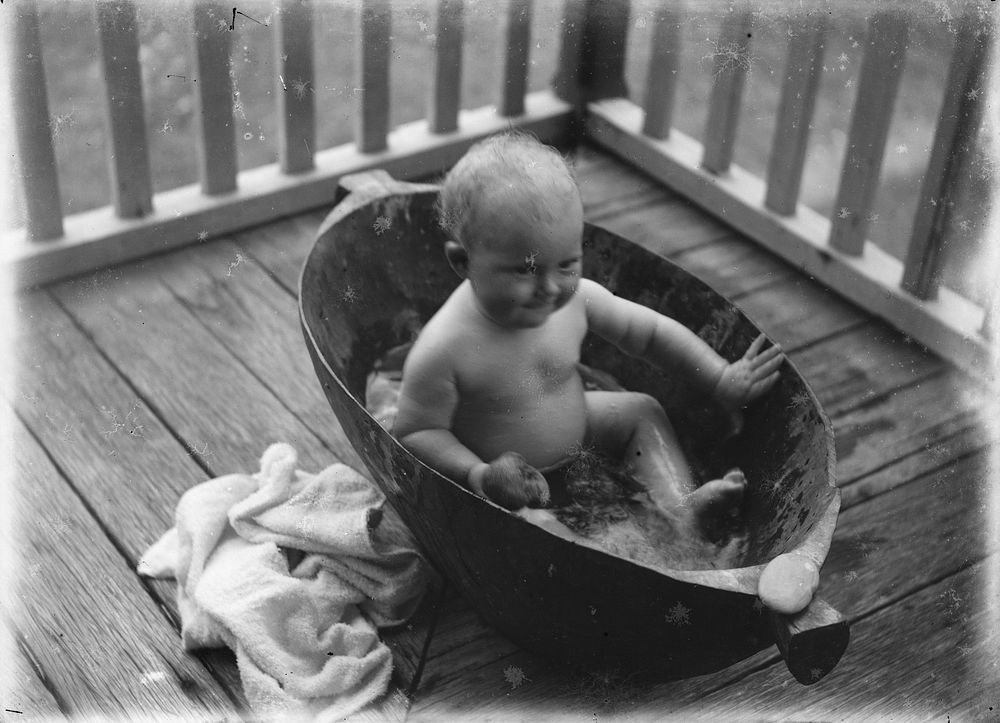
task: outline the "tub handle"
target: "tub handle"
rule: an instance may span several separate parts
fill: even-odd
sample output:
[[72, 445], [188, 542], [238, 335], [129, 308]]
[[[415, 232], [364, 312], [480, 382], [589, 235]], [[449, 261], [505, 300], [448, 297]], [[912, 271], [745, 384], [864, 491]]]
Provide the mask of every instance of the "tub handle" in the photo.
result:
[[776, 643], [788, 669], [798, 682], [807, 685], [815, 684], [834, 668], [846, 649], [850, 636], [849, 622], [842, 614], [822, 599], [814, 598], [805, 609], [795, 615], [786, 615], [772, 611], [769, 612]]

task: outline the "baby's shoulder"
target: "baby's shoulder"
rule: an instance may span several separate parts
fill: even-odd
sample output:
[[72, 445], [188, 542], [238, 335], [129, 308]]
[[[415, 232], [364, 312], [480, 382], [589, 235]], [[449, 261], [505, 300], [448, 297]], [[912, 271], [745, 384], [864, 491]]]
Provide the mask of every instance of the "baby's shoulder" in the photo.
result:
[[408, 359], [439, 365], [455, 358], [456, 353], [461, 347], [469, 334], [468, 324], [463, 320], [460, 307], [454, 303], [454, 298], [449, 298], [445, 303], [431, 318], [421, 330], [409, 354]]

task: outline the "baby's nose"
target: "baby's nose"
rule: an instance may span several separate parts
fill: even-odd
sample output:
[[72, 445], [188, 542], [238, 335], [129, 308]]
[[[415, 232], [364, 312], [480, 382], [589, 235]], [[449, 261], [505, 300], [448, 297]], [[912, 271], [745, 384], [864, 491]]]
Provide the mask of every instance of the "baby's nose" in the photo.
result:
[[554, 275], [547, 273], [539, 274], [539, 286], [541, 291], [548, 295], [557, 295], [560, 290], [558, 283]]

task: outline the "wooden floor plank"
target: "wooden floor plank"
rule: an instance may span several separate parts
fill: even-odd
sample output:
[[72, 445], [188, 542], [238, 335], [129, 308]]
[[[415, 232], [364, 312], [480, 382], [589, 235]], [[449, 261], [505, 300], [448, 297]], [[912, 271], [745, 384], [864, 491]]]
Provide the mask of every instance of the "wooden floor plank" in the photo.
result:
[[914, 385], [902, 388], [875, 403], [859, 407], [839, 416], [835, 421], [838, 484], [845, 486], [921, 449], [929, 449], [939, 440], [952, 435], [956, 429], [975, 425], [980, 421], [978, 412], [967, 395], [969, 384], [967, 378], [957, 371], [950, 370]]
[[734, 301], [756, 290], [794, 276], [797, 272], [789, 265], [771, 254], [763, 253], [750, 242], [735, 235], [731, 235], [703, 245], [672, 255], [670, 259], [711, 286], [718, 292]]
[[15, 719], [22, 721], [61, 721], [67, 719], [61, 710], [58, 702], [40, 676], [39, 672], [20, 643], [16, 639], [15, 632], [6, 624], [0, 624], [0, 655], [3, 659], [0, 663], [0, 697], [4, 711], [0, 718], [4, 721]]
[[[365, 470], [344, 438], [333, 433], [340, 428], [328, 408], [306, 355], [297, 320], [294, 297], [246, 260], [239, 262], [233, 246], [224, 243], [181, 251], [133, 266], [120, 278], [102, 283], [97, 294], [67, 283], [53, 290], [64, 301], [74, 297], [73, 312], [122, 371], [143, 394], [163, 401], [157, 410], [177, 434], [191, 442], [187, 442], [216, 475], [256, 470], [256, 460], [271, 441], [288, 441], [299, 451], [299, 468], [314, 472], [345, 457]], [[401, 630], [384, 636], [393, 648], [402, 690], [406, 688], [415, 669], [425, 630]], [[399, 696], [388, 695], [379, 702], [381, 714], [396, 718], [404, 713]], [[134, 338], [125, 340], [120, 329], [130, 329]], [[268, 291], [263, 295], [253, 293], [254, 283]]]
[[947, 366], [940, 358], [927, 352], [917, 345], [902, 343], [902, 334], [877, 320], [872, 321], [791, 354], [791, 360], [803, 374], [829, 416], [836, 417], [852, 409], [873, 401], [898, 388], [919, 383], [943, 371]]
[[[147, 548], [173, 524], [175, 506], [183, 492], [206, 479], [206, 475], [142, 397], [124, 381], [87, 338], [45, 292], [36, 292], [19, 298], [20, 334], [16, 344], [19, 386], [10, 401], [46, 451], [84, 497], [117, 546], [134, 568]], [[200, 657], [239, 705], [246, 709], [234, 660], [210, 651]], [[152, 581], [145, 584], [174, 623], [179, 620], [173, 581]], [[181, 647], [179, 631], [174, 646]]]
[[[874, 609], [904, 606], [910, 594], [1000, 549], [1000, 540], [984, 537], [981, 509], [987, 500], [992, 480], [985, 454], [927, 477], [842, 513], [833, 545], [823, 569], [820, 595], [852, 619], [870, 615]], [[428, 670], [440, 670], [427, 678], [434, 686], [421, 691], [411, 714], [415, 720], [430, 720], [437, 716], [519, 714], [547, 712], [546, 701], [555, 709], [578, 714], [588, 713], [573, 700], [574, 686], [582, 692], [601, 683], [580, 674], [557, 670], [540, 658], [519, 650], [490, 661], [478, 641], [465, 647], [455, 646], [439, 659], [428, 660]], [[778, 685], [792, 680], [790, 694], [803, 690], [790, 677], [773, 648], [716, 675], [648, 687], [622, 685], [610, 686], [615, 697], [613, 711], [605, 707], [604, 713], [664, 716], [765, 664]], [[529, 681], [514, 689], [505, 676], [507, 669], [520, 669]], [[860, 632], [856, 631], [843, 663], [865, 653], [864, 643], [857, 649]], [[719, 693], [718, 699], [740, 700], [738, 692], [729, 697]], [[913, 640], [909, 651], [916, 655], [919, 640]], [[484, 638], [499, 651], [510, 649]]]
[[315, 374], [300, 327], [296, 298], [272, 278], [239, 245], [223, 241], [187, 250], [182, 258], [166, 257], [150, 262], [149, 271], [159, 275], [184, 307], [220, 342], [235, 356], [307, 426], [314, 430], [327, 446], [334, 457], [363, 472], [364, 464], [347, 439], [326, 400]]
[[656, 253], [667, 256], [729, 236], [733, 232], [727, 226], [706, 218], [703, 212], [692, 204], [680, 198], [664, 201], [656, 199], [642, 206], [619, 209], [613, 214], [601, 216], [596, 222], [600, 226]]
[[[289, 442], [299, 452], [299, 467], [316, 472], [330, 463], [330, 456], [315, 433], [294, 416], [240, 361], [216, 340], [159, 280], [155, 262], [147, 261], [109, 273], [95, 288], [85, 279], [58, 284], [52, 291], [122, 373], [145, 398], [155, 400], [159, 416], [193, 449], [196, 456], [215, 476], [240, 471], [257, 472], [259, 457], [272, 442]], [[174, 262], [183, 263], [182, 254]]]
[[[161, 277], [182, 305], [220, 342], [235, 356], [239, 356], [254, 375], [324, 442], [329, 450], [327, 465], [337, 459], [367, 474], [366, 467], [345, 436], [318, 383], [299, 325], [296, 298], [263, 270], [241, 247], [227, 241], [221, 241], [185, 251], [183, 261], [169, 257], [151, 261], [146, 270]], [[430, 621], [426, 616], [420, 616], [408, 625], [387, 632], [382, 636], [394, 649], [396, 665], [403, 690], [407, 688], [417, 667]]]
[[14, 628], [19, 630], [45, 677], [72, 715], [108, 718], [133, 715], [174, 716], [184, 719], [239, 719], [235, 708], [204, 668], [177, 645], [176, 632], [137, 579], [128, 560], [121, 555], [19, 419], [14, 421], [16, 534], [6, 529], [5, 545], [17, 555], [22, 569], [17, 586], [18, 608], [10, 612]]
[[868, 315], [806, 278], [797, 276], [759, 289], [740, 298], [735, 304], [776, 343], [782, 346], [787, 353], [862, 324], [869, 319]]
[[719, 692], [677, 712], [677, 720], [726, 720], [749, 715], [763, 719], [788, 718], [795, 720], [943, 720], [970, 690], [981, 690], [988, 680], [978, 662], [995, 658], [996, 637], [984, 638], [976, 633], [997, 612], [977, 603], [978, 592], [990, 570], [999, 562], [995, 556], [921, 590], [904, 601], [863, 620], [854, 626], [852, 646], [839, 666], [822, 682], [804, 689], [789, 680], [776, 666], [749, 676], [738, 685]]

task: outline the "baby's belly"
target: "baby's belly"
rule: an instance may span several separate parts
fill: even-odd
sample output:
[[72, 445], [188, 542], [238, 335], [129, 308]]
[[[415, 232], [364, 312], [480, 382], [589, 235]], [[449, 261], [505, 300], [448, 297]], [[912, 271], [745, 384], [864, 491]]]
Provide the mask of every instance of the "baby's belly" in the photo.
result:
[[474, 405], [462, 405], [457, 412], [453, 424], [453, 432], [462, 443], [486, 461], [491, 461], [504, 452], [514, 451], [523, 455], [528, 463], [539, 469], [561, 462], [583, 443], [586, 430], [586, 406], [582, 383], [577, 379], [554, 392], [523, 400], [515, 400], [500, 408]]

